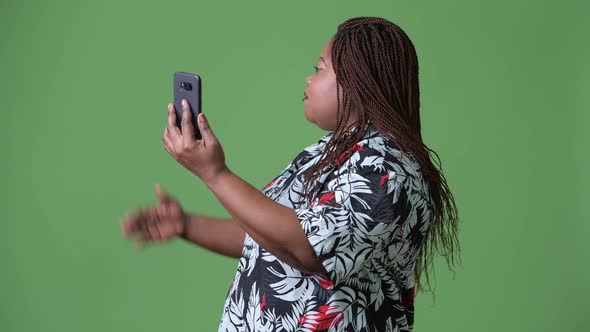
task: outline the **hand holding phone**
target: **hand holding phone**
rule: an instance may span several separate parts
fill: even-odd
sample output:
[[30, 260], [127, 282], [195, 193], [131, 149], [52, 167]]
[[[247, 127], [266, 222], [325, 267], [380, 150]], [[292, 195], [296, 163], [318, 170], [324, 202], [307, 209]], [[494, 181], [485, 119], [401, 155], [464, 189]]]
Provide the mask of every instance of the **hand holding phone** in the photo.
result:
[[174, 72], [174, 103], [176, 115], [176, 126], [181, 130], [182, 110], [182, 99], [186, 99], [189, 103], [191, 114], [191, 119], [195, 132], [195, 138], [199, 140], [202, 138], [197, 122], [198, 113], [201, 113], [201, 79], [200, 75], [183, 72]]

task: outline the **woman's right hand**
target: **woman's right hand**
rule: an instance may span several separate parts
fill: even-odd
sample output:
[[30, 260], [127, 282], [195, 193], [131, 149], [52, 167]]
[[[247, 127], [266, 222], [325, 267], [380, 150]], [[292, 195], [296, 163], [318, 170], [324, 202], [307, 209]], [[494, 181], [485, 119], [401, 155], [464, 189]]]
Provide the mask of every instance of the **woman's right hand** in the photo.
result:
[[159, 184], [156, 184], [155, 191], [160, 203], [153, 206], [142, 208], [126, 213], [125, 217], [121, 221], [121, 229], [123, 236], [128, 240], [131, 236], [139, 249], [143, 242], [162, 242], [182, 235], [186, 230], [188, 220], [188, 216], [183, 210], [180, 204], [163, 190]]

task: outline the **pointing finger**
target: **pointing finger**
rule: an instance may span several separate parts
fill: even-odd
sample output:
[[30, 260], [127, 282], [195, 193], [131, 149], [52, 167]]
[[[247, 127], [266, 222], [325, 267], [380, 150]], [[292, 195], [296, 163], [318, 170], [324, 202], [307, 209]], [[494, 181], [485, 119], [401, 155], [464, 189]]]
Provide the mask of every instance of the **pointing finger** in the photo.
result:
[[216, 143], [217, 138], [214, 134], [204, 113], [200, 113], [198, 116], [199, 121], [198, 122], [199, 129], [202, 134], [202, 138], [206, 146], [210, 144]]

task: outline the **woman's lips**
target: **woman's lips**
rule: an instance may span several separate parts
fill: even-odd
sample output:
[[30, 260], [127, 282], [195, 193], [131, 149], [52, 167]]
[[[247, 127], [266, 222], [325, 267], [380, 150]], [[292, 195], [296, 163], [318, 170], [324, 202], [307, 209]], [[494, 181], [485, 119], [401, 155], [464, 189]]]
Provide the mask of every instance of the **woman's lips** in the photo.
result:
[[303, 96], [302, 100], [303, 102], [306, 98], [307, 100], [307, 96], [304, 91], [304, 98]]

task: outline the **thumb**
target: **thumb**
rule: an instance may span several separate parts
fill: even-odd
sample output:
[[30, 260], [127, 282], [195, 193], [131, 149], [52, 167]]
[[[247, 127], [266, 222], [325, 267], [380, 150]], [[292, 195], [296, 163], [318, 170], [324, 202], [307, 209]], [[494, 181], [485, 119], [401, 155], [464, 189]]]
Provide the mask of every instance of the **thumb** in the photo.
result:
[[209, 126], [208, 120], [207, 119], [204, 114], [205, 113], [199, 113], [198, 118], [198, 125], [204, 141], [206, 146], [209, 143], [213, 143], [217, 140], [213, 132]]
[[165, 201], [169, 199], [169, 196], [165, 192], [159, 183], [156, 183], [155, 188], [156, 193], [160, 201]]

